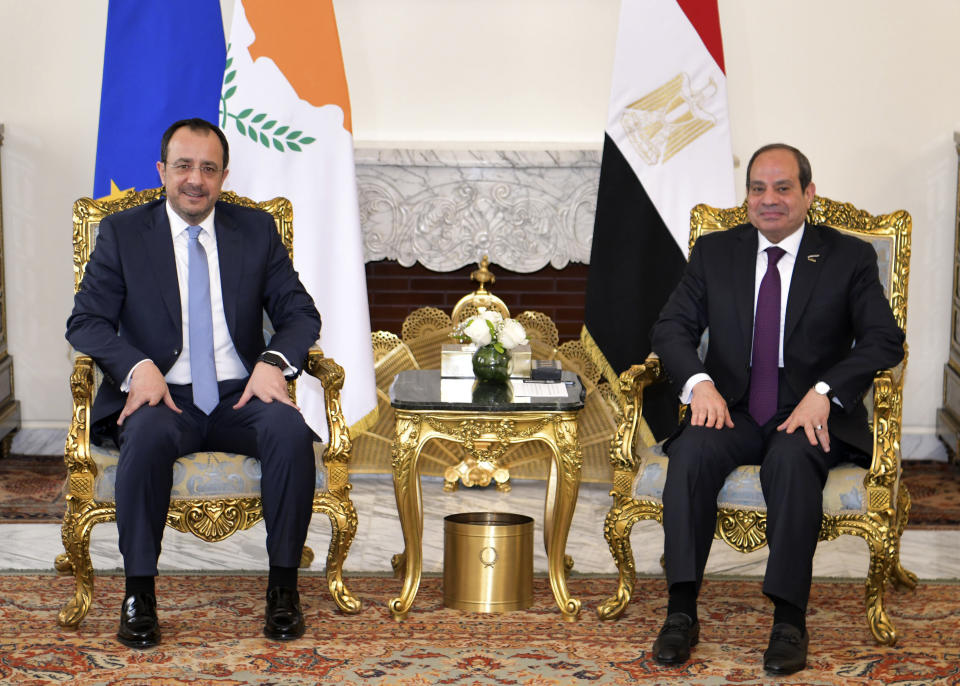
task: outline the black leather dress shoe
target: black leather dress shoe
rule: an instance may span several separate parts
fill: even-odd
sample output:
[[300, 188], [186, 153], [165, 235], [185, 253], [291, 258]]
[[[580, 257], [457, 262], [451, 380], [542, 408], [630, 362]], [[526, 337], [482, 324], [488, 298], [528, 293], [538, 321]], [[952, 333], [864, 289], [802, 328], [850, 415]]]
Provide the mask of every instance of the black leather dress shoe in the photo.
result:
[[770, 637], [768, 647], [764, 654], [763, 666], [766, 671], [773, 674], [782, 675], [792, 674], [805, 668], [809, 639], [807, 631], [786, 623], [780, 623], [773, 626]]
[[268, 590], [267, 595], [265, 616], [264, 635], [273, 640], [289, 640], [300, 638], [305, 633], [305, 624], [300, 605], [298, 590], [281, 587], [276, 587]]
[[691, 647], [697, 644], [699, 640], [699, 622], [684, 613], [677, 612], [668, 615], [659, 633], [652, 650], [656, 661], [662, 664], [680, 664], [689, 660]]
[[119, 629], [117, 634], [119, 641], [128, 647], [142, 649], [156, 646], [160, 641], [160, 632], [156, 609], [156, 599], [154, 593], [137, 593], [126, 597], [122, 605]]

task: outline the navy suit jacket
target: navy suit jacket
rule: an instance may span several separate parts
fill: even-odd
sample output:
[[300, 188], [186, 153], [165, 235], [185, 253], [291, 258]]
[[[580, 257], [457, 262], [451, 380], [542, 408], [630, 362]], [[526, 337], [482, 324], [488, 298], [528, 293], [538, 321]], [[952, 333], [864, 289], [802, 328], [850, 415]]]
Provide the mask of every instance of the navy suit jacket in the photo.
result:
[[[783, 374], [798, 402], [817, 381], [827, 382], [843, 408], [831, 402], [830, 433], [869, 455], [873, 451], [862, 398], [877, 371], [897, 365], [904, 355], [904, 333], [897, 325], [879, 279], [876, 253], [870, 244], [829, 227], [806, 224], [790, 282], [784, 328]], [[695, 373], [708, 373], [730, 408], [747, 402], [751, 359], [758, 232], [751, 224], [745, 224], [729, 230], [704, 235], [695, 244], [682, 279], [668, 301], [652, 331], [652, 349], [658, 353], [667, 373], [679, 388]], [[697, 352], [703, 330], [709, 327], [708, 351], [702, 362]]]
[[[91, 356], [103, 372], [104, 378], [96, 397], [91, 418], [94, 423], [119, 412], [126, 399], [119, 386], [136, 363], [149, 357], [165, 375], [180, 355], [183, 345], [181, 306], [172, 234], [163, 199], [106, 217], [100, 225], [98, 237], [67, 324], [66, 338], [76, 350]], [[294, 366], [301, 367], [310, 346], [318, 339], [321, 320], [311, 297], [303, 288], [277, 232], [273, 218], [267, 212], [218, 201], [214, 214], [224, 311], [230, 336], [247, 372], [251, 372], [259, 354], [265, 350], [262, 312], [266, 311], [276, 331], [270, 341], [270, 349], [283, 354]]]

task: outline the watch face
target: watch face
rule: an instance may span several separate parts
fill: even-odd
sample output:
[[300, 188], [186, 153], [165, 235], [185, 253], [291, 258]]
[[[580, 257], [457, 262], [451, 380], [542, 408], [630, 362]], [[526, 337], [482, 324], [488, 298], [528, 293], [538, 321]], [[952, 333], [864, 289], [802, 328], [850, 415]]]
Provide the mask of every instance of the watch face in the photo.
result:
[[822, 395], [827, 395], [830, 390], [830, 386], [824, 382], [821, 381], [816, 383], [814, 390], [818, 393]]

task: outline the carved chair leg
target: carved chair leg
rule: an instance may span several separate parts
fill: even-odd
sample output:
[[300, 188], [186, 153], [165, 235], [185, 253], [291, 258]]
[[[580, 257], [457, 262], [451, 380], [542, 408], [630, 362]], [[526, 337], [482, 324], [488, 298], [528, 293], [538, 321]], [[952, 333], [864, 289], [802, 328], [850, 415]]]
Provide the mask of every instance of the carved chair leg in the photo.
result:
[[618, 497], [613, 508], [609, 511], [605, 519], [604, 535], [619, 572], [618, 588], [616, 594], [599, 605], [596, 612], [601, 620], [617, 619], [625, 610], [630, 601], [635, 585], [635, 564], [630, 539], [632, 527], [640, 518], [636, 502], [631, 499]]
[[348, 552], [356, 533], [358, 519], [355, 508], [347, 493], [347, 488], [340, 494], [325, 493], [319, 504], [315, 499], [315, 509], [327, 514], [331, 523], [331, 538], [327, 556], [326, 573], [329, 590], [336, 605], [346, 614], [355, 614], [360, 612], [363, 603], [346, 588], [342, 576], [342, 571]]
[[866, 536], [870, 552], [870, 561], [865, 586], [865, 601], [867, 621], [872, 634], [879, 644], [893, 646], [897, 639], [896, 631], [885, 609], [884, 600], [886, 581], [890, 574], [893, 563], [893, 553], [897, 542], [892, 532], [886, 536], [870, 535]]
[[89, 512], [81, 516], [71, 514], [70, 510], [65, 514], [62, 529], [62, 537], [65, 553], [57, 557], [56, 566], [59, 571], [70, 571], [74, 574], [76, 582], [74, 594], [59, 611], [58, 622], [63, 627], [76, 628], [86, 616], [92, 603], [94, 576], [89, 550], [91, 532], [93, 525], [102, 521], [111, 521], [115, 516], [114, 507]]
[[917, 575], [902, 566], [900, 556], [900, 545], [901, 537], [908, 521], [911, 504], [911, 497], [907, 488], [906, 484], [901, 483], [898, 498], [897, 510], [898, 514], [896, 527], [897, 531], [893, 560], [890, 570], [889, 581], [897, 588], [915, 589], [918, 581]]
[[391, 564], [393, 571], [393, 577], [397, 579], [402, 579], [403, 577], [406, 564], [406, 553], [398, 553], [391, 556]]

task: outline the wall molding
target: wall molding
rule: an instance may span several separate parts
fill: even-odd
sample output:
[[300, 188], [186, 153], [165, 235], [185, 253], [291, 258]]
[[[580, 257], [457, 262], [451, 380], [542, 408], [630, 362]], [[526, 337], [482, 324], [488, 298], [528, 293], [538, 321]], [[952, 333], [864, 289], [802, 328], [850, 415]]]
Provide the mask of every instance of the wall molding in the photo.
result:
[[513, 271], [528, 273], [550, 265], [561, 270], [570, 262], [589, 262], [600, 169], [600, 150], [455, 150], [357, 149], [355, 153], [364, 256], [366, 262], [390, 259], [408, 267], [417, 262], [434, 271], [447, 272], [478, 262], [486, 254], [492, 263]]

